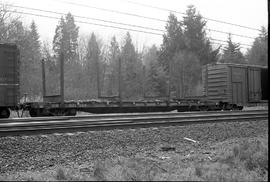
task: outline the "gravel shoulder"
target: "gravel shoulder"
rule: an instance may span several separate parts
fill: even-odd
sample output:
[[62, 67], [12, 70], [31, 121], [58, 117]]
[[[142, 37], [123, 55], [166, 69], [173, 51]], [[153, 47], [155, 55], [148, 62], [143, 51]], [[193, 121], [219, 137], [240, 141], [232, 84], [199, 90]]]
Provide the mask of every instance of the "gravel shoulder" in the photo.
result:
[[[95, 170], [99, 164], [107, 160], [113, 160], [121, 158], [127, 159], [142, 158], [156, 161], [158, 163], [169, 163], [173, 161], [181, 161], [182, 166], [190, 166], [190, 163], [216, 161], [214, 160], [228, 150], [235, 144], [245, 141], [245, 139], [266, 138], [268, 143], [268, 121], [249, 121], [247, 122], [218, 123], [198, 124], [183, 126], [179, 126], [154, 128], [132, 129], [120, 130], [79, 132], [75, 133], [26, 136], [4, 137], [0, 137], [0, 179], [22, 180], [29, 179], [25, 176], [30, 176], [34, 174], [35, 179], [46, 180], [55, 180], [56, 171], [60, 168], [66, 169], [74, 176], [78, 175], [77, 181], [82, 177], [88, 176], [91, 179], [98, 174], [94, 174]], [[165, 152], [161, 150], [163, 146], [173, 148], [173, 150]], [[199, 142], [194, 142], [183, 139], [187, 137]], [[165, 166], [157, 170], [167, 170]]]

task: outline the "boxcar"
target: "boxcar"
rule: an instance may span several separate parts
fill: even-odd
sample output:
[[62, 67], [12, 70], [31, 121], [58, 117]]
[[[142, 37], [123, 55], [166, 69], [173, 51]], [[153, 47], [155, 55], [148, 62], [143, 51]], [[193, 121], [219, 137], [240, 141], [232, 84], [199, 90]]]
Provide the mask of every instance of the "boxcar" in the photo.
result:
[[249, 105], [253, 103], [267, 102], [268, 98], [268, 67], [251, 65], [238, 64], [220, 63], [215, 64], [209, 64], [204, 66], [202, 72], [202, 77], [204, 88], [204, 95], [206, 95], [208, 100], [218, 102], [220, 101], [240, 105]]
[[19, 97], [19, 51], [16, 45], [14, 44], [1, 44], [0, 42], [0, 118], [2, 118], [9, 117], [10, 113], [9, 108], [13, 109], [14, 108], [18, 105]]

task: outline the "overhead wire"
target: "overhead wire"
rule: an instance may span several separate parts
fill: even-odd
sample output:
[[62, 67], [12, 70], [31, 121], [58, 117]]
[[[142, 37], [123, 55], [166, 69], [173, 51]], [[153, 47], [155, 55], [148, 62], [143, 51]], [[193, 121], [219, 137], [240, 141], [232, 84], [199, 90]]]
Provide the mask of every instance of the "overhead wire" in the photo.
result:
[[[211, 43], [214, 44], [222, 46], [229, 46], [227, 44], [223, 43], [222, 44], [223, 40], [222, 42], [218, 40], [214, 41], [216, 40], [212, 40]], [[242, 45], [240, 45], [240, 48], [247, 48], [245, 49], [250, 48], [250, 46]]]
[[[210, 39], [215, 41], [226, 42], [226, 43], [228, 42], [223, 40], [211, 38]], [[238, 43], [245, 46], [253, 46], [249, 44], [248, 44]]]
[[[111, 28], [121, 29], [124, 30], [137, 32], [149, 34], [161, 36], [165, 34], [158, 33], [147, 31], [139, 30], [135, 29], [127, 28], [116, 26], [100, 24], [91, 22], [87, 22], [78, 20], [76, 20], [76, 22], [85, 24], [89, 24], [93, 25], [106, 27]], [[7, 11], [15, 13], [30, 15], [35, 16], [48, 18], [55, 19], [59, 19], [58, 17], [48, 16], [49, 15], [44, 15], [33, 13], [18, 11], [7, 10]], [[58, 14], [65, 15], [64, 13], [55, 12], [51, 11], [43, 10], [41, 11], [46, 12]], [[223, 42], [227, 42], [227, 41], [216, 39], [214, 39], [210, 37], [209, 39], [215, 41]], [[40, 9], [30, 8], [27, 9], [37, 10], [40, 11]], [[251, 46], [253, 45], [244, 44], [240, 43], [242, 45], [247, 46]], [[128, 24], [124, 24], [128, 26], [132, 26], [134, 25]], [[112, 23], [119, 23], [117, 22], [109, 22]], [[141, 28], [142, 28], [142, 26], [138, 26]], [[164, 31], [163, 31], [164, 33], [166, 32]], [[86, 18], [88, 17], [83, 17]], [[100, 19], [95, 19], [98, 20]], [[75, 15], [74, 17], [76, 17]], [[91, 19], [90, 17], [89, 19]]]
[[[77, 3], [61, 0], [54, 0], [65, 4], [68, 4], [77, 6], [90, 8], [99, 10], [103, 11], [112, 12], [114, 13], [127, 15], [136, 17], [141, 18], [153, 20], [167, 23], [168, 21], [161, 19], [154, 18], [140, 15], [136, 14], [130, 13], [119, 11], [103, 8], [98, 7], [94, 6], [92, 6], [84, 4]], [[222, 33], [229, 34], [237, 36], [246, 38], [255, 39], [255, 37], [252, 37], [244, 35], [237, 34], [228, 32], [223, 32], [225, 31], [218, 30], [207, 28], [206, 29], [206, 30], [210, 30], [210, 31]]]
[[[73, 15], [74, 17], [86, 19], [92, 20], [105, 22], [108, 23], [112, 23], [122, 25], [135, 27], [140, 28], [152, 30], [157, 31], [164, 32], [164, 30], [148, 27], [131, 24], [128, 24], [119, 22], [111, 21], [102, 19], [87, 17], [83, 16]], [[20, 6], [14, 5], [9, 5], [9, 6], [17, 8], [32, 10], [39, 11], [43, 12], [56, 14], [63, 15], [66, 13], [62, 13], [54, 11], [45, 10], [34, 8]]]
[[[181, 12], [177, 11], [164, 8], [154, 6], [145, 4], [132, 1], [128, 0], [126, 1], [129, 3], [134, 4], [142, 6], [151, 8], [160, 10], [165, 11], [167, 11], [179, 14], [186, 15], [188, 14]], [[202, 17], [207, 20], [216, 22], [224, 24], [226, 24], [239, 27], [248, 29], [253, 30], [260, 31], [261, 33], [261, 30], [256, 28], [246, 26], [238, 24], [236, 24], [224, 21], [214, 19], [205, 17]]]
[[[88, 24], [100, 26], [119, 29], [125, 30], [138, 32], [150, 34], [157, 35], [164, 35], [160, 33], [156, 33], [147, 31], [138, 30], [129, 28], [120, 27], [109, 25], [100, 24], [91, 22], [87, 22], [76, 20], [75, 22], [79, 23]], [[35, 16], [49, 18], [54, 19], [58, 19], [59, 21], [59, 18], [45, 15], [42, 15], [34, 13], [23, 12], [17, 11], [8, 10], [6, 11], [16, 13], [30, 15]]]
[[[156, 31], [165, 32], [164, 30], [148, 27], [131, 24], [128, 24], [119, 22], [111, 21], [102, 19], [87, 17], [83, 16], [73, 15], [75, 17], [87, 19], [99, 21], [110, 23], [118, 24], [123, 25], [130, 26], [134, 27], [147, 29]], [[62, 15], [66, 13], [62, 13], [54, 11], [45, 10], [34, 8], [27, 7], [14, 5], [8, 5], [12, 7], [25, 9], [39, 11], [49, 13], [57, 14]], [[206, 29], [208, 30], [221, 33], [228, 34], [229, 34], [229, 32], [219, 31], [221, 30]], [[242, 35], [236, 34], [231, 34], [234, 35], [247, 38], [255, 39], [255, 37], [250, 37]], [[166, 22], [165, 20], [164, 22]]]
[[67, 1], [59, 0], [54, 0], [65, 4], [75, 5], [76, 6], [85, 7], [93, 9], [97, 9], [98, 10], [111, 12], [119, 14], [124, 14], [130, 16], [132, 16], [142, 18], [149, 19], [157, 21], [163, 22], [166, 20], [158, 19], [159, 18], [148, 17], [136, 14], [124, 12], [110, 9], [102, 8], [94, 6], [92, 6], [84, 4], [76, 3]]

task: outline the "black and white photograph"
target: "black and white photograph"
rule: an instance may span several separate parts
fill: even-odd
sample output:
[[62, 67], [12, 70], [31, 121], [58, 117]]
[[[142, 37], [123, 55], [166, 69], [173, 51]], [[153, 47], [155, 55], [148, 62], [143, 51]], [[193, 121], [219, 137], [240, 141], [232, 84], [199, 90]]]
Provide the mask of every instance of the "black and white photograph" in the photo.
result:
[[66, 0], [0, 0], [0, 181], [224, 181], [228, 182], [249, 181], [268, 181], [268, 51], [269, 4], [267, 0]]

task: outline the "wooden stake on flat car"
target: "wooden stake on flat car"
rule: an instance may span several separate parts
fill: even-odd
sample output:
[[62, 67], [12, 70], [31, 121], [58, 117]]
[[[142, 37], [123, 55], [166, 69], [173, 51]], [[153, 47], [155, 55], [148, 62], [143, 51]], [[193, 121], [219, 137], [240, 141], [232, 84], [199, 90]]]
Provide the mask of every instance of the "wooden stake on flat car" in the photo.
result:
[[120, 108], [122, 105], [122, 80], [121, 65], [121, 59], [119, 56], [119, 62], [118, 67], [119, 65], [118, 70], [118, 83], [119, 81], [118, 88], [118, 92], [119, 96]]
[[41, 60], [42, 68], [42, 85], [43, 89], [42, 87], [43, 91], [43, 100], [46, 95], [46, 82], [45, 67], [45, 63], [44, 59]]
[[61, 103], [61, 107], [64, 107], [64, 56], [63, 52], [61, 52], [60, 57], [60, 91]]

